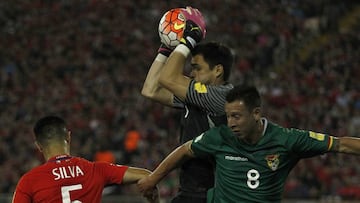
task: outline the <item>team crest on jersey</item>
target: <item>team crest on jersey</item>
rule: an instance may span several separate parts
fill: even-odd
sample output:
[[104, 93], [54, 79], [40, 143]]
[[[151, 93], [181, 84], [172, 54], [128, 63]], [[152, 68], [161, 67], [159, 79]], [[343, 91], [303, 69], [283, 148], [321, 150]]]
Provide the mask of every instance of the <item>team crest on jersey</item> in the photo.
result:
[[265, 158], [267, 162], [267, 164], [272, 171], [278, 170], [277, 169], [279, 165], [279, 155], [277, 154], [273, 154], [275, 155], [267, 155]]
[[203, 84], [199, 82], [196, 82], [194, 85], [194, 89], [199, 93], [207, 93], [207, 90], [206, 85]]

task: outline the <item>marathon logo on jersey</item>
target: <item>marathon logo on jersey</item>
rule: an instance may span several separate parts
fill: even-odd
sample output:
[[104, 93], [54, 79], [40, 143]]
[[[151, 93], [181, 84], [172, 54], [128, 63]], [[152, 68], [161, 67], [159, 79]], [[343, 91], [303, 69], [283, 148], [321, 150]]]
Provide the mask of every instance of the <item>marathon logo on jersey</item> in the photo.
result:
[[225, 155], [225, 157], [223, 157], [227, 160], [236, 161], [247, 161], [249, 160], [245, 157], [235, 156]]
[[196, 82], [194, 85], [194, 89], [199, 93], [207, 93], [207, 90], [206, 85], [203, 84], [199, 82]]
[[277, 154], [273, 155], [267, 155], [265, 158], [265, 159], [267, 162], [267, 164], [272, 171], [274, 171], [278, 169], [279, 163], [280, 162], [279, 159], [279, 155]]

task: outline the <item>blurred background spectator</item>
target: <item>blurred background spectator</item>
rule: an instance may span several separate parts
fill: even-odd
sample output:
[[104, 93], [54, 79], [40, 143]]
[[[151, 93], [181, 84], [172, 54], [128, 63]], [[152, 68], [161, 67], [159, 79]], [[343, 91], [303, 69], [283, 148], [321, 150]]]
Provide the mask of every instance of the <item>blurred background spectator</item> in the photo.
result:
[[[235, 84], [242, 83], [255, 83], [260, 89], [266, 102], [267, 115], [274, 121], [289, 127], [295, 126], [342, 136], [360, 136], [360, 91], [359, 43], [360, 10], [358, 1], [319, 0], [243, 1], [234, 0], [182, 1], [81, 0], [75, 1], [14, 0], [0, 2], [0, 172], [2, 176], [0, 183], [0, 193], [12, 193], [20, 175], [44, 161], [33, 145], [28, 145], [32, 140], [32, 126], [38, 118], [47, 114], [57, 114], [68, 119], [73, 135], [73, 153], [91, 160], [100, 159], [152, 169], [178, 144], [178, 112], [143, 98], [139, 93], [147, 71], [159, 45], [157, 26], [161, 15], [170, 8], [191, 5], [201, 10], [206, 18], [208, 29], [207, 40], [218, 40], [231, 46], [237, 58], [231, 82]], [[284, 194], [286, 198], [319, 199], [335, 198], [360, 200], [360, 158], [346, 155], [325, 155], [318, 158], [307, 159], [298, 164], [289, 177]], [[161, 183], [160, 192], [165, 196], [173, 195], [177, 188], [175, 172]], [[133, 192], [133, 188], [122, 188], [117, 194]]]

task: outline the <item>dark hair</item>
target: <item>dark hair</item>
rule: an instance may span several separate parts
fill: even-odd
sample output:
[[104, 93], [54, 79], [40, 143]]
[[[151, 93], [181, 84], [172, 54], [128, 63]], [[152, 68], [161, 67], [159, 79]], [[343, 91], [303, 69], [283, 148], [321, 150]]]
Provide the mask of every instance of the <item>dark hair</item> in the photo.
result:
[[206, 42], [208, 43], [198, 44], [192, 51], [192, 56], [196, 55], [201, 54], [206, 62], [209, 64], [211, 70], [212, 69], [217, 65], [220, 64], [223, 66], [224, 75], [223, 73], [223, 79], [224, 81], [228, 81], [234, 60], [233, 54], [232, 53], [229, 47], [228, 47], [223, 44], [216, 42]]
[[56, 116], [47, 116], [38, 120], [35, 125], [33, 130], [35, 135], [36, 141], [37, 141], [41, 144], [46, 144], [51, 140], [59, 140], [64, 139], [67, 135], [67, 130], [65, 121], [61, 118]]
[[257, 107], [261, 107], [261, 98], [259, 93], [256, 87], [255, 86], [241, 85], [236, 85], [234, 88], [229, 91], [226, 97], [226, 102], [228, 103], [233, 102], [237, 100], [239, 100], [243, 101], [248, 109], [248, 110], [252, 110]]

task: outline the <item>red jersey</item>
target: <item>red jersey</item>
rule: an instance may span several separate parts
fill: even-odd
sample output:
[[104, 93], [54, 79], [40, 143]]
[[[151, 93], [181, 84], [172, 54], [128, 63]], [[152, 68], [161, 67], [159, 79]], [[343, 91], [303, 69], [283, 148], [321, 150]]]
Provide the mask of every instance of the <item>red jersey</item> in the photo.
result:
[[77, 203], [100, 202], [104, 186], [111, 184], [121, 184], [124, 174], [128, 167], [104, 162], [93, 162], [77, 157], [73, 157], [66, 155], [61, 155], [49, 159], [47, 163], [37, 167], [28, 172], [20, 179], [15, 191], [13, 199], [13, 203], [67, 203]]

